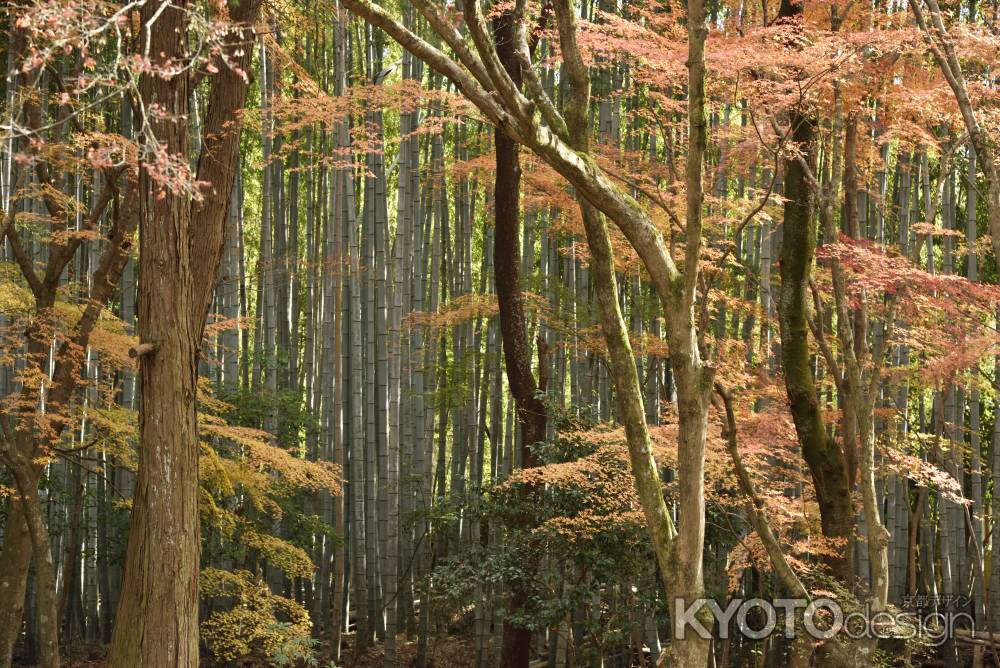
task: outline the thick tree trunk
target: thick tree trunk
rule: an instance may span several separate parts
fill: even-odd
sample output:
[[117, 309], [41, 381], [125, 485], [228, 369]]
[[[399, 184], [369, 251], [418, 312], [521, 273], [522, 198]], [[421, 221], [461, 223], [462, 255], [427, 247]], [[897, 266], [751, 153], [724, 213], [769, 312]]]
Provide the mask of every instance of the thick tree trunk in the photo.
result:
[[[520, 189], [521, 171], [518, 144], [497, 129], [494, 133], [496, 161], [495, 190], [494, 194], [495, 222], [493, 257], [501, 334], [508, 385], [516, 406], [516, 412], [521, 432], [521, 468], [530, 468], [535, 464], [531, 447], [546, 438], [546, 407], [537, 395], [538, 389], [532, 370], [532, 357], [521, 287], [520, 268], [521, 258]], [[530, 657], [531, 631], [505, 620], [501, 664], [512, 668], [527, 667]], [[501, 62], [516, 84], [520, 85], [520, 68], [514, 53], [513, 16], [509, 11], [494, 18], [493, 31]], [[530, 593], [522, 587], [514, 586], [507, 610], [513, 615], [527, 604]]]
[[518, 145], [500, 132], [495, 132], [497, 170], [495, 183], [496, 231], [494, 241], [494, 261], [496, 269], [496, 284], [506, 372], [511, 394], [516, 403], [517, 415], [522, 431], [522, 467], [534, 466], [530, 446], [546, 438], [546, 416], [544, 404], [536, 395], [538, 389], [532, 370], [532, 357], [527, 330], [527, 324], [520, 282], [520, 237], [519, 196], [521, 169], [518, 154]]
[[[163, 192], [144, 169], [140, 173], [141, 200], [138, 303], [139, 341], [156, 347], [151, 354], [140, 356], [140, 452], [121, 598], [107, 666], [124, 668], [139, 665], [198, 666], [198, 584], [200, 541], [198, 506], [198, 438], [196, 414], [197, 360], [200, 330], [195, 332], [191, 316], [194, 278], [190, 254], [191, 210], [188, 198], [179, 193]], [[186, 57], [186, 4], [174, 6], [145, 5], [140, 12], [143, 25], [161, 11], [146, 48], [155, 58], [180, 60]], [[140, 80], [140, 92], [146, 105], [158, 104], [178, 119], [187, 119], [189, 94], [187, 77], [167, 79], [146, 75]], [[186, 121], [150, 121], [150, 130], [172, 155], [184, 155], [188, 147], [188, 129]]]
[[140, 359], [140, 455], [122, 592], [108, 666], [161, 665], [198, 666], [198, 563], [200, 548], [198, 505], [198, 438], [195, 407], [197, 342], [188, 319], [190, 275], [187, 253], [187, 206], [175, 207], [173, 211], [161, 211], [143, 217], [141, 234], [139, 308], [140, 341], [155, 342], [156, 352]]
[[59, 625], [55, 570], [51, 553], [49, 537], [41, 504], [37, 491], [37, 481], [32, 487], [18, 488], [26, 496], [25, 513], [34, 558], [40, 644], [40, 668], [56, 668], [60, 665], [59, 644]]
[[30, 552], [34, 559], [40, 645], [39, 664], [42, 668], [56, 668], [60, 665], [59, 644], [59, 621], [55, 571], [44, 514], [38, 492], [39, 471], [32, 461], [21, 459], [13, 462], [11, 468], [17, 492], [21, 500], [21, 506], [30, 545]]
[[[780, 273], [781, 277], [779, 319], [781, 339], [781, 356], [784, 369], [786, 390], [798, 438], [814, 484], [821, 517], [821, 529], [825, 537], [843, 541], [843, 547], [829, 551], [828, 564], [836, 577], [845, 583], [851, 581], [852, 571], [848, 546], [853, 531], [854, 517], [846, 464], [842, 450], [826, 430], [819, 405], [811, 363], [811, 353], [808, 342], [808, 288], [816, 242], [816, 222], [813, 191], [806, 179], [805, 169], [795, 157], [785, 162], [785, 188], [784, 225], [780, 255]], [[811, 120], [794, 113], [791, 121], [793, 126], [792, 138], [810, 160], [813, 151], [814, 128]]]
[[28, 496], [25, 508], [34, 559], [40, 642], [40, 668], [56, 668], [60, 665], [59, 644], [59, 621], [55, 571], [44, 513], [37, 492], [37, 486], [24, 490]]
[[16, 498], [11, 501], [5, 526], [3, 546], [0, 552], [0, 600], [5, 601], [0, 607], [0, 668], [9, 668], [12, 664], [12, 657], [15, 645], [22, 629], [22, 621], [29, 568], [32, 556], [31, 541], [25, 519], [24, 504], [22, 500]]
[[[225, 224], [235, 172], [241, 124], [238, 115], [245, 103], [247, 84], [231, 67], [225, 67], [214, 77], [196, 178], [212, 189], [193, 201], [183, 188], [171, 190], [153, 180], [148, 170], [140, 168], [140, 269], [138, 307], [140, 344], [150, 344], [152, 351], [139, 357], [141, 393], [139, 465], [121, 594], [107, 666], [198, 666], [198, 583], [200, 544], [198, 476], [199, 443], [196, 416], [197, 366], [199, 347], [215, 282], [202, 278], [216, 275], [225, 242]], [[165, 79], [148, 73], [140, 79], [139, 89], [146, 108], [155, 103], [171, 115], [148, 120], [148, 130], [171, 156], [185, 156], [189, 146], [187, 119], [191, 83], [185, 74]], [[153, 29], [143, 32], [154, 66], [168, 60], [179, 63], [188, 57], [186, 39], [188, 5], [183, 3], [143, 5], [139, 15], [143, 24], [154, 21]], [[253, 0], [229, 8], [232, 21], [253, 24], [261, 4]], [[226, 39], [231, 46], [246, 40], [241, 30], [232, 30]], [[244, 70], [249, 66], [249, 49], [236, 58]]]
[[[518, 421], [521, 431], [520, 451], [522, 468], [529, 468], [534, 465], [531, 446], [545, 439], [546, 418], [544, 406], [536, 394], [537, 388], [531, 368], [531, 348], [528, 342], [527, 326], [521, 293], [519, 271], [520, 257], [519, 250], [520, 230], [519, 207], [520, 169], [517, 144], [498, 131], [495, 135], [496, 147], [495, 213], [496, 229], [494, 240], [494, 257], [501, 332], [508, 385], [515, 402]], [[514, 668], [528, 665], [530, 657], [531, 631], [505, 621], [503, 634], [502, 665]], [[514, 587], [508, 605], [509, 613], [514, 614], [527, 603], [529, 593], [520, 587]]]

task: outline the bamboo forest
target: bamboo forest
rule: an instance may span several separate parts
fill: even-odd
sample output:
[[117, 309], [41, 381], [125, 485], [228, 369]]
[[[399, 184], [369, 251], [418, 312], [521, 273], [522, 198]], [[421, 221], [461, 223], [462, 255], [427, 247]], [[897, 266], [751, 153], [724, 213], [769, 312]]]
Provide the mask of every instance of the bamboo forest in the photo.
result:
[[1000, 0], [8, 0], [0, 14], [0, 667], [572, 668], [1000, 667], [1000, 68]]

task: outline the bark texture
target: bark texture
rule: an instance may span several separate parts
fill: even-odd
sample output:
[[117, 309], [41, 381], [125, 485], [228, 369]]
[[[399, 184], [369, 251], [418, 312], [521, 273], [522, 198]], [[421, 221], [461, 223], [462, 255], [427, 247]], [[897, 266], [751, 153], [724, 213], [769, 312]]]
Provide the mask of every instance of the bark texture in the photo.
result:
[[[791, 138], [804, 156], [803, 162], [796, 155], [785, 160], [785, 184], [784, 225], [780, 254], [779, 320], [781, 341], [781, 356], [787, 394], [798, 438], [814, 484], [821, 517], [821, 528], [824, 536], [843, 541], [843, 549], [833, 551], [828, 563], [835, 576], [843, 582], [850, 582], [852, 574], [849, 545], [853, 530], [853, 509], [847, 464], [843, 449], [826, 430], [817, 396], [808, 340], [809, 324], [809, 285], [815, 253], [817, 226], [815, 195], [808, 180], [807, 168], [814, 160], [815, 124], [804, 110], [792, 113], [789, 120], [792, 126]], [[783, 0], [779, 14], [779, 19], [791, 22], [801, 20], [802, 4]]]
[[[202, 277], [216, 275], [222, 254], [241, 125], [239, 114], [246, 100], [247, 82], [226, 66], [213, 79], [196, 179], [212, 190], [193, 200], [183, 189], [165, 192], [146, 170], [140, 170], [140, 264], [138, 307], [140, 344], [151, 344], [153, 352], [140, 357], [140, 442], [139, 465], [124, 573], [124, 582], [107, 666], [198, 666], [198, 583], [200, 544], [198, 505], [198, 468], [199, 444], [196, 411], [198, 352], [214, 285]], [[148, 119], [150, 133], [172, 155], [186, 155], [189, 143], [187, 122], [191, 80], [184, 75], [167, 78], [145, 75], [140, 80], [140, 93], [146, 109], [155, 102], [171, 114], [168, 118]], [[187, 58], [186, 30], [188, 6], [184, 3], [144, 5], [139, 13], [142, 24], [152, 23], [144, 45], [156, 63]], [[230, 18], [238, 24], [253, 23], [259, 11], [259, 0], [231, 5]], [[242, 30], [234, 28], [228, 38], [231, 50], [247, 39]], [[244, 47], [237, 61], [248, 71], [249, 49]]]
[[[143, 168], [139, 174], [140, 203], [138, 321], [139, 342], [154, 347], [151, 353], [139, 357], [140, 404], [139, 419], [139, 462], [122, 589], [108, 661], [108, 666], [196, 666], [198, 662], [198, 583], [200, 544], [198, 509], [198, 441], [195, 405], [198, 343], [191, 318], [195, 280], [189, 243], [192, 229], [189, 198], [182, 192], [167, 192]], [[171, 155], [185, 155], [188, 145], [189, 78], [182, 76], [167, 79], [146, 74], [140, 81], [140, 93], [146, 107], [157, 103], [173, 117], [149, 121], [149, 130]], [[186, 2], [171, 6], [149, 3], [140, 12], [141, 23], [153, 22], [146, 47], [157, 63], [169, 58], [178, 62], [186, 56]]]
[[[546, 413], [532, 369], [532, 355], [520, 278], [521, 250], [520, 192], [521, 170], [518, 143], [497, 129], [494, 133], [496, 161], [495, 189], [494, 196], [495, 224], [493, 257], [500, 326], [507, 380], [515, 405], [522, 436], [520, 447], [522, 468], [529, 468], [535, 465], [532, 446], [546, 438]], [[514, 12], [504, 12], [493, 19], [493, 33], [499, 59], [516, 86], [521, 86], [520, 67], [514, 52]], [[513, 668], [526, 667], [530, 661], [531, 631], [506, 621], [504, 625], [501, 664]], [[520, 586], [514, 586], [508, 604], [509, 613], [516, 613], [527, 604], [530, 593]]]
[[0, 668], [10, 668], [14, 647], [21, 631], [28, 572], [32, 554], [28, 529], [24, 516], [24, 502], [15, 498], [11, 503], [6, 522], [3, 546], [0, 552], [0, 562], [3, 566], [0, 572], [0, 597], [5, 603], [0, 608]]
[[[852, 572], [847, 545], [853, 532], [853, 512], [846, 464], [842, 448], [827, 432], [817, 397], [808, 341], [808, 287], [815, 253], [817, 224], [814, 212], [814, 196], [806, 178], [803, 166], [794, 158], [785, 163], [785, 183], [784, 228], [780, 253], [779, 321], [781, 340], [781, 359], [784, 371], [786, 390], [798, 439], [816, 491], [824, 536], [845, 541], [843, 550], [835, 551], [828, 564], [840, 580], [848, 583]], [[812, 123], [805, 117], [794, 118], [793, 140], [810, 156], [814, 132]]]

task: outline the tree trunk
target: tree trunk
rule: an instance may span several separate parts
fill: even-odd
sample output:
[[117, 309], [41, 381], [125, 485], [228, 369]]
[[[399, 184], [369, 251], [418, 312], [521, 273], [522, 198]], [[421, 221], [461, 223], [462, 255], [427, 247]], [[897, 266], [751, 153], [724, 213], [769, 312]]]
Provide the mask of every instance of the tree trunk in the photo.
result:
[[[237, 116], [246, 100], [247, 84], [234, 68], [224, 67], [213, 79], [196, 179], [208, 185], [202, 199], [194, 199], [182, 189], [172, 191], [155, 182], [147, 169], [140, 169], [140, 266], [138, 311], [140, 343], [152, 344], [152, 352], [139, 356], [140, 384], [139, 465], [124, 573], [124, 583], [107, 663], [109, 667], [145, 665], [198, 666], [198, 580], [200, 545], [198, 474], [199, 441], [196, 417], [197, 357], [215, 282], [203, 278], [217, 275], [225, 240], [225, 225], [237, 162], [241, 124]], [[155, 103], [171, 114], [167, 118], [147, 119], [149, 134], [172, 156], [186, 156], [189, 145], [187, 122], [190, 82], [186, 75], [165, 78], [144, 73], [138, 88], [146, 108]], [[143, 5], [139, 16], [143, 24], [154, 20], [156, 28], [143, 32], [154, 66], [168, 60], [179, 62], [188, 57], [186, 40], [187, 4]], [[260, 0], [253, 0], [229, 7], [231, 20], [252, 25], [259, 13]], [[239, 28], [226, 35], [230, 50], [247, 39]], [[244, 70], [249, 67], [249, 49], [234, 57]]]
[[[200, 332], [193, 331], [191, 313], [193, 276], [190, 256], [191, 208], [183, 194], [163, 192], [144, 169], [140, 173], [141, 198], [138, 313], [140, 342], [155, 345], [154, 353], [139, 358], [140, 385], [139, 462], [126, 559], [123, 589], [107, 665], [122, 668], [138, 665], [198, 666], [198, 581], [200, 541], [198, 506], [198, 437], [196, 417], [197, 359]], [[150, 31], [148, 50], [162, 60], [169, 57], [179, 61], [186, 56], [186, 3], [175, 6], [144, 5], [140, 21], [147, 23], [162, 9], [154, 30]], [[145, 74], [140, 81], [140, 92], [146, 105], [158, 104], [181, 120], [187, 118], [189, 94], [187, 77], [164, 79]], [[186, 121], [150, 121], [151, 129], [172, 155], [185, 155], [189, 141]]]
[[60, 665], [59, 644], [59, 621], [55, 571], [45, 519], [38, 491], [39, 472], [32, 462], [23, 459], [11, 462], [10, 467], [20, 499], [30, 545], [30, 551], [34, 559], [40, 645], [39, 665], [43, 668], [56, 668]]
[[25, 519], [24, 501], [14, 498], [9, 506], [2, 550], [0, 556], [0, 595], [5, 604], [0, 606], [0, 668], [10, 668], [14, 648], [22, 629], [22, 621], [29, 568], [32, 556], [31, 541]]
[[[692, 606], [695, 600], [704, 597], [703, 556], [705, 532], [704, 468], [709, 406], [713, 387], [713, 367], [705, 365], [700, 358], [699, 341], [695, 317], [695, 299], [701, 244], [703, 204], [703, 167], [707, 144], [707, 120], [705, 114], [705, 44], [707, 36], [705, 5], [701, 0], [688, 0], [688, 121], [689, 143], [685, 172], [686, 182], [686, 222], [685, 265], [680, 297], [673, 304], [665, 305], [672, 367], [677, 389], [677, 404], [679, 425], [678, 476], [681, 519], [676, 544], [676, 578], [670, 610], [675, 627], [680, 616], [678, 606]], [[690, 633], [683, 641], [676, 637], [668, 651], [681, 667], [699, 668], [708, 664], [709, 639]]]
[[[826, 430], [817, 397], [808, 341], [808, 289], [816, 242], [816, 219], [814, 213], [814, 195], [807, 181], [804, 167], [793, 157], [785, 161], [785, 185], [784, 226], [780, 254], [779, 322], [781, 339], [781, 356], [784, 369], [786, 390], [798, 438], [814, 484], [821, 517], [821, 529], [825, 537], [843, 541], [843, 547], [829, 551], [828, 565], [836, 577], [843, 582], [851, 582], [852, 570], [848, 546], [853, 532], [853, 510], [844, 452]], [[792, 137], [809, 161], [813, 154], [814, 127], [812, 121], [799, 114], [793, 114], [791, 120], [793, 126]]]
[[[839, 263], [833, 260], [832, 275], [839, 338], [843, 347], [844, 389], [845, 411], [853, 412], [857, 431], [859, 480], [870, 564], [870, 601], [874, 612], [885, 610], [888, 602], [889, 570], [888, 548], [890, 535], [881, 518], [881, 496], [876, 489], [874, 447], [876, 423], [874, 413], [875, 401], [878, 394], [881, 363], [875, 356], [883, 354], [883, 349], [876, 343], [869, 348], [865, 290], [860, 293], [860, 307], [852, 309], [849, 305], [845, 277]], [[861, 227], [858, 214], [858, 190], [856, 169], [857, 117], [852, 114], [847, 121], [845, 130], [843, 179], [846, 222], [850, 235], [856, 239], [861, 239]], [[827, 208], [824, 214], [824, 223], [828, 238], [835, 234], [832, 216]], [[872, 365], [871, 372], [862, 368], [864, 358], [870, 354]]]
[[[531, 447], [546, 438], [546, 407], [537, 395], [538, 389], [532, 370], [532, 356], [521, 289], [520, 268], [521, 261], [520, 188], [521, 171], [518, 144], [497, 129], [494, 133], [496, 160], [495, 189], [494, 193], [495, 225], [493, 256], [500, 325], [508, 385], [516, 406], [516, 412], [521, 432], [520, 450], [522, 468], [535, 466]], [[530, 658], [531, 631], [505, 620], [501, 664], [515, 668], [527, 666]], [[513, 45], [513, 14], [506, 12], [493, 19], [493, 30], [502, 64], [515, 82], [520, 85], [520, 69], [515, 57]], [[507, 606], [510, 614], [516, 614], [528, 602], [529, 592], [522, 587], [514, 586]]]

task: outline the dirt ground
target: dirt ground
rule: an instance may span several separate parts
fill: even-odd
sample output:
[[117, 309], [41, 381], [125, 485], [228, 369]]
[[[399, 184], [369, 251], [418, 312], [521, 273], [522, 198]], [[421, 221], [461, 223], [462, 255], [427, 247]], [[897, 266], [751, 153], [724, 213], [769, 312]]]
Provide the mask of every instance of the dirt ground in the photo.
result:
[[[463, 638], [451, 636], [442, 636], [431, 640], [428, 649], [427, 668], [469, 668], [474, 665], [475, 654], [474, 643]], [[383, 668], [384, 650], [381, 644], [374, 646], [359, 656], [353, 651], [353, 638], [347, 635], [341, 662], [336, 668]], [[66, 668], [100, 668], [104, 665], [105, 647], [91, 647], [78, 649], [71, 655], [63, 657], [62, 665]], [[417, 648], [417, 641], [410, 641], [401, 636], [397, 642], [397, 665], [401, 668], [407, 668], [414, 665]], [[241, 662], [239, 668], [262, 668], [267, 665], [254, 662]], [[328, 668], [327, 660], [318, 658], [316, 668]], [[206, 668], [215, 668], [218, 664], [203, 660], [202, 665]], [[326, 654], [321, 647], [317, 655], [321, 657]]]
[[[471, 641], [453, 636], [443, 636], [436, 639], [432, 638], [428, 646], [428, 668], [467, 668], [474, 665], [475, 655], [475, 646]], [[351, 649], [346, 649], [342, 655], [343, 668], [382, 668], [384, 656], [383, 646], [379, 644], [357, 658], [356, 663], [352, 663], [353, 655]], [[413, 666], [418, 644], [401, 636], [397, 642], [397, 665], [403, 668]]]

